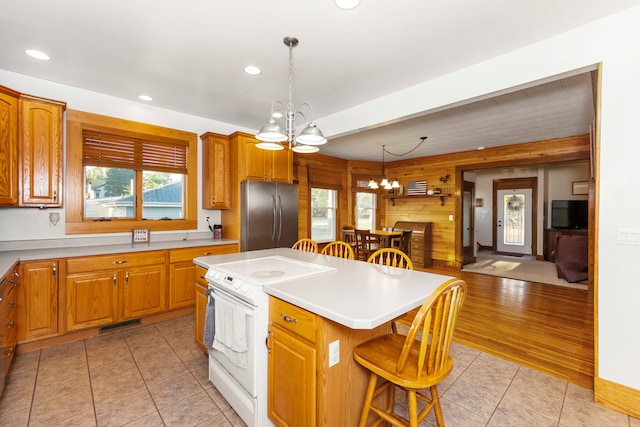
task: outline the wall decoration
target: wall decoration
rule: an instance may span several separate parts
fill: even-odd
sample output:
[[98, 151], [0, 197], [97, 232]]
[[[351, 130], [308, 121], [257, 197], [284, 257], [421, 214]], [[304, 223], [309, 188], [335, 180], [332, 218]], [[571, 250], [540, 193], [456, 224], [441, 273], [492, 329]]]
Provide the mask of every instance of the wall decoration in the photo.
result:
[[589, 185], [588, 181], [579, 181], [577, 182], [573, 182], [572, 185], [572, 194], [575, 195], [587, 195], [589, 192]]
[[476, 198], [475, 201], [475, 207], [483, 207], [483, 199], [481, 198]]

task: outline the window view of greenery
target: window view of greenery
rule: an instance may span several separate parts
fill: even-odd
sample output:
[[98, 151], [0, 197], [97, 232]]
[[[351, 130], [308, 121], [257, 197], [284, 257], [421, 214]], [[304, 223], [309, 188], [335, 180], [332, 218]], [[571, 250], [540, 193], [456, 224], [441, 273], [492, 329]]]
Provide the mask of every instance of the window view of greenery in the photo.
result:
[[355, 210], [356, 214], [355, 227], [358, 229], [367, 230], [371, 230], [375, 229], [376, 211], [376, 194], [365, 192], [357, 192], [355, 199], [356, 203]]
[[89, 219], [132, 218], [136, 217], [135, 197], [136, 177], [141, 175], [142, 183], [142, 219], [184, 219], [183, 198], [183, 175], [163, 172], [144, 171], [139, 173], [132, 169], [85, 166], [84, 171], [84, 217]]
[[311, 188], [311, 238], [317, 242], [327, 242], [335, 240], [336, 232], [336, 219], [337, 197], [337, 191], [325, 189]]

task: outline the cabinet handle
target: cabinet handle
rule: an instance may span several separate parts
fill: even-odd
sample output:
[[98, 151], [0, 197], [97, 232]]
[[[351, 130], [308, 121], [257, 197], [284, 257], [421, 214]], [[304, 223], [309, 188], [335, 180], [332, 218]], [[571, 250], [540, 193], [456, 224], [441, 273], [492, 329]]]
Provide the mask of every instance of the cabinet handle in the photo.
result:
[[126, 272], [125, 273], [125, 283], [128, 283], [129, 275], [128, 271]]
[[53, 192], [53, 201], [56, 202], [57, 200], [57, 192], [55, 189]]
[[121, 260], [112, 262], [114, 264], [118, 265], [123, 264], [127, 262], [127, 260]]
[[15, 325], [15, 321], [12, 321], [7, 324], [7, 328], [10, 329], [14, 327]]
[[280, 313], [281, 318], [286, 322], [295, 323], [297, 323], [297, 319], [293, 318], [288, 316], [283, 313]]
[[5, 355], [10, 356], [14, 353], [14, 347], [12, 347], [10, 348], [5, 351]]
[[[13, 300], [8, 303], [8, 307], [11, 308], [15, 306], [15, 300]], [[0, 300], [1, 302], [1, 297]]]
[[271, 351], [271, 349], [269, 343], [271, 335], [272, 337], [272, 333], [269, 329], [268, 332], [267, 336], [265, 340], [265, 345], [269, 354]]
[[214, 205], [215, 205], [216, 201], [215, 197], [212, 197], [211, 200], [211, 204]]
[[116, 273], [114, 273], [113, 276], [113, 286], [116, 287], [117, 280], [116, 275]]
[[203, 252], [202, 255], [205, 256], [212, 254], [209, 252]]
[[52, 271], [53, 277], [56, 277], [56, 265], [55, 261], [52, 265]]

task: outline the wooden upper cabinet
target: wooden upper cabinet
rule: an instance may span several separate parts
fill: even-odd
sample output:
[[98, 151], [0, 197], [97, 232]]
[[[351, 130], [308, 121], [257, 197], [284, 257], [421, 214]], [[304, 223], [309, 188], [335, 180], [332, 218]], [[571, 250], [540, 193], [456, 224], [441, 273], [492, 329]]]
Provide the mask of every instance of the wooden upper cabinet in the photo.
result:
[[20, 174], [19, 179], [20, 190], [19, 206], [56, 207], [62, 207], [62, 155], [63, 151], [62, 130], [62, 122], [65, 103], [38, 98], [22, 94], [19, 101], [20, 117], [20, 139], [19, 150]]
[[19, 93], [0, 86], [0, 206], [13, 206], [18, 204], [18, 166], [17, 162], [18, 126], [18, 105]]
[[292, 151], [288, 149], [274, 151], [261, 149], [255, 146], [258, 140], [246, 134], [238, 132], [232, 135], [232, 139], [236, 138], [241, 157], [239, 172], [240, 181], [249, 180], [256, 180], [291, 183], [293, 180], [293, 155]]
[[203, 209], [225, 209], [230, 207], [230, 162], [229, 137], [209, 132], [204, 134], [200, 137], [202, 141], [202, 187], [203, 191], [202, 196]]

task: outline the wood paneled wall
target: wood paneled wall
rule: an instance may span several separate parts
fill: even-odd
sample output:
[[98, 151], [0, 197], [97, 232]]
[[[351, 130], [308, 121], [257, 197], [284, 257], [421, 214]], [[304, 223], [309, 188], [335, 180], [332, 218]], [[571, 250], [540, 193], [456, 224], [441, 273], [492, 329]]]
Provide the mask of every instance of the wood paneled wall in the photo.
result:
[[[590, 159], [590, 140], [587, 134], [578, 136], [518, 144], [476, 151], [471, 151], [390, 162], [385, 163], [386, 174], [399, 180], [406, 190], [409, 181], [427, 180], [428, 188], [438, 187], [452, 196], [445, 197], [443, 206], [440, 197], [422, 197], [389, 199], [381, 192], [382, 201], [379, 211], [379, 227], [391, 227], [398, 221], [424, 221], [433, 223], [433, 239], [432, 248], [434, 264], [460, 267], [460, 250], [457, 246], [461, 236], [460, 199], [462, 184], [462, 171], [469, 170], [531, 165]], [[299, 237], [310, 236], [309, 219], [309, 197], [307, 175], [307, 167], [330, 170], [342, 174], [343, 189], [340, 193], [338, 230], [342, 225], [351, 223], [353, 205], [352, 176], [361, 174], [380, 175], [380, 162], [348, 161], [319, 154], [301, 155], [295, 154], [294, 159], [299, 185], [300, 208], [299, 223]], [[449, 178], [446, 188], [439, 180], [448, 174]], [[451, 214], [453, 221], [448, 220]]]

